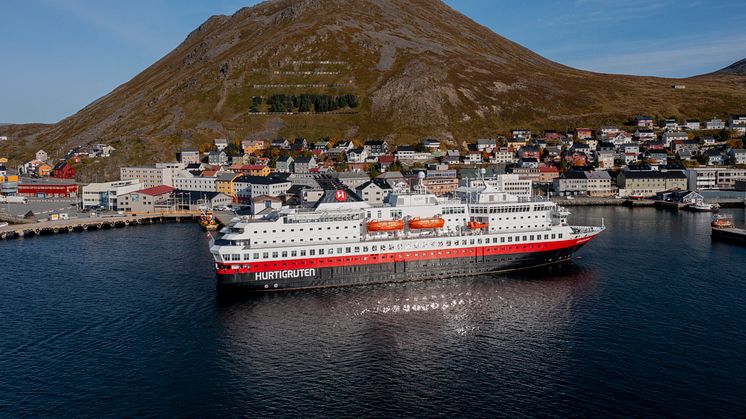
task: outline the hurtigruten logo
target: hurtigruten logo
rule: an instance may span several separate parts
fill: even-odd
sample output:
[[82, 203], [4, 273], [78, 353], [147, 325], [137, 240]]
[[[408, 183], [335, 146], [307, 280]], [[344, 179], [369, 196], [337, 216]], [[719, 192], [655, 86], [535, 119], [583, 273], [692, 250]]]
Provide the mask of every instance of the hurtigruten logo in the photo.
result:
[[264, 280], [287, 279], [308, 277], [312, 277], [316, 275], [316, 270], [312, 268], [310, 269], [290, 270], [280, 271], [262, 272], [258, 272], [254, 275], [256, 280]]

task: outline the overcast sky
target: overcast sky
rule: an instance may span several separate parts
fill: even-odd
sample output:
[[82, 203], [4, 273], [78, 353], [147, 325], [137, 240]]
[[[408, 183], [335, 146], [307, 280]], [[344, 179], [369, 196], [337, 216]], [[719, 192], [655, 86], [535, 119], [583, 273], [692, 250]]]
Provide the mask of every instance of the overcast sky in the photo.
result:
[[[0, 9], [0, 122], [54, 122], [66, 117], [130, 79], [174, 48], [196, 27], [213, 14], [231, 14], [241, 7], [258, 3], [254, 1], [216, 0], [3, 0]], [[672, 77], [684, 77], [713, 71], [746, 57], [746, 9], [739, 1], [711, 0], [522, 0], [446, 0], [451, 6], [498, 33], [560, 63], [592, 71]]]

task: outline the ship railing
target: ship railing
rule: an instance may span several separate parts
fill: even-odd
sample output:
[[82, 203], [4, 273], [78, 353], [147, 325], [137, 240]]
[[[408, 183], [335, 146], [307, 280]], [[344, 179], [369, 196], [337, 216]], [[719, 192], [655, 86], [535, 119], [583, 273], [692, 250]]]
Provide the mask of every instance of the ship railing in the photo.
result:
[[596, 227], [583, 227], [581, 227], [575, 226], [571, 227], [573, 234], [587, 234], [596, 232], [600, 228]]

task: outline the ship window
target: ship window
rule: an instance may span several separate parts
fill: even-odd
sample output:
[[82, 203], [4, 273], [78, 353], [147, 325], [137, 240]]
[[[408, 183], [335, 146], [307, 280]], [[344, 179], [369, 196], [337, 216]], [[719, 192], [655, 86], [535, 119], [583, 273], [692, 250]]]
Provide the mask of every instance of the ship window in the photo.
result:
[[375, 252], [377, 251], [377, 246], [373, 245], [375, 246], [372, 246], [372, 251]]
[[306, 256], [306, 252], [305, 250], [301, 250], [300, 252], [300, 256]]
[[262, 258], [266, 258], [265, 259], [269, 257], [269, 253], [267, 252], [265, 252], [262, 254]]
[[284, 258], [288, 256], [288, 252], [287, 251], [283, 251], [282, 253], [282, 257]]
[[482, 244], [482, 239], [481, 238], [477, 240], [478, 245], [479, 244]]
[[348, 246], [345, 250], [345, 252], [349, 254], [350, 252], [351, 254], [351, 248], [349, 247]]
[[562, 239], [563, 238], [563, 234], [559, 234], [559, 238]]
[[475, 244], [475, 240], [474, 239], [470, 239], [470, 244], [473, 244], [471, 245]]
[[505, 243], [505, 237], [501, 237], [500, 239], [500, 243]]
[[508, 242], [511, 243], [512, 243], [513, 239], [512, 237], [508, 237]]
[[525, 241], [527, 240], [527, 236], [523, 236], [522, 240]]
[[253, 255], [253, 259], [259, 259], [259, 253], [254, 253]]
[[[337, 254], [341, 254], [343, 251], [343, 249], [341, 248], [337, 248]], [[347, 252], [349, 252], [349, 248], [348, 247]]]
[[553, 233], [551, 236], [552, 239], [555, 239], [556, 237], [555, 233], [554, 235]]
[[272, 252], [272, 256], [273, 258], [277, 258], [279, 255], [279, 253], [277, 252]]
[[243, 255], [243, 257], [244, 255], [243, 260], [246, 261], [250, 260], [250, 254], [247, 253]]
[[291, 251], [291, 255], [292, 257], [296, 257], [297, 255], [297, 251]]
[[533, 241], [535, 237], [536, 236], [532, 235], [530, 236], [530, 240], [532, 240]]
[[354, 252], [358, 253], [360, 251], [360, 247], [355, 246], [357, 247], [354, 248]]

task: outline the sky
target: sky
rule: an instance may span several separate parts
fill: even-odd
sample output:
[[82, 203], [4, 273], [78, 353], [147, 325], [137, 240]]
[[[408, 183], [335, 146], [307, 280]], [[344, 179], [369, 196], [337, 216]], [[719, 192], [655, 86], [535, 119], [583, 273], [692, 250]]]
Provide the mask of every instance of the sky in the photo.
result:
[[[74, 113], [133, 77], [173, 49], [194, 29], [212, 15], [233, 13], [242, 7], [259, 3], [253, 0], [2, 0], [0, 7], [0, 123], [55, 122]], [[445, 0], [449, 5], [490, 29], [550, 59], [573, 67], [599, 72], [674, 77], [685, 77], [714, 71], [746, 57], [746, 8], [739, 4], [741, 0]]]

